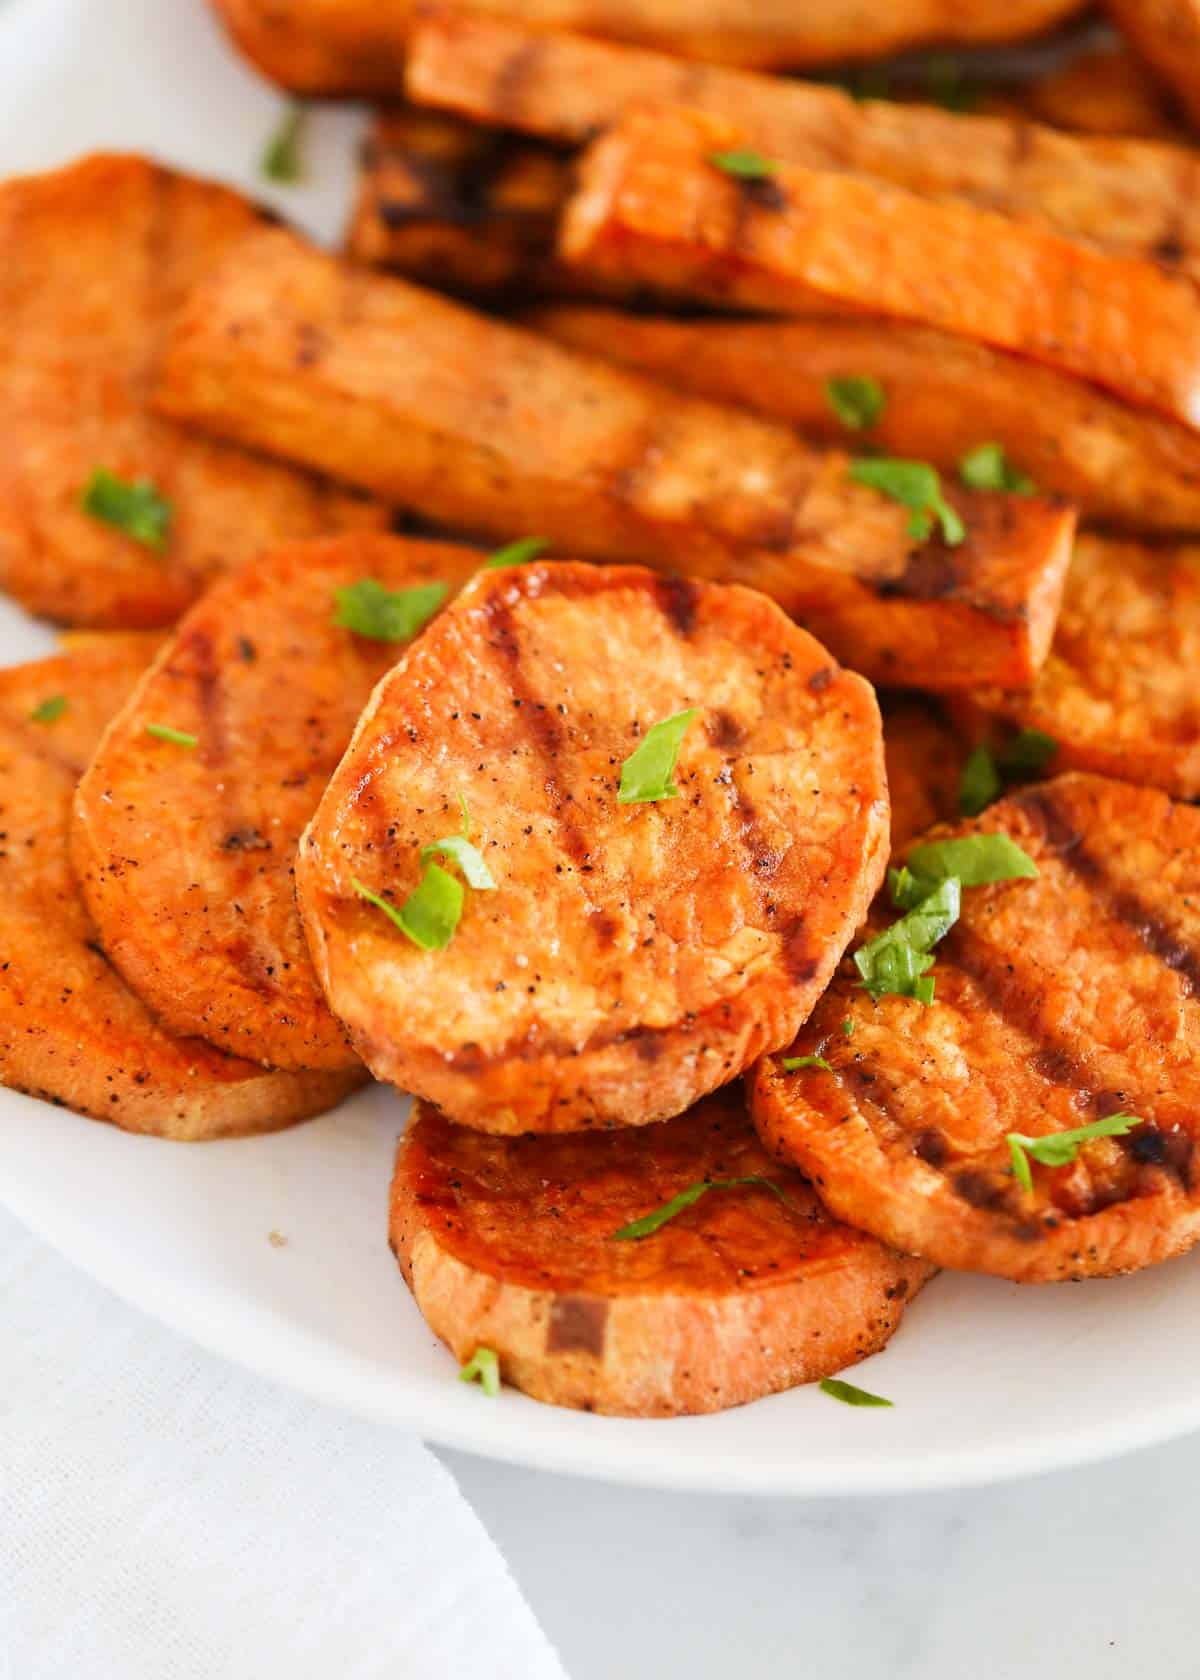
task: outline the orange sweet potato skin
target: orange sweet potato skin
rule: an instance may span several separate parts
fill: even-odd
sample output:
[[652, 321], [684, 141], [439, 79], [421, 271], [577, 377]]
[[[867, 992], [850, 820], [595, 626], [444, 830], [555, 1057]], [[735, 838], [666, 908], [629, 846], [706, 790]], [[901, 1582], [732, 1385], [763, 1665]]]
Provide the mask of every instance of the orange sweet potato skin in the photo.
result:
[[[494, 1139], [451, 1126], [432, 1108], [419, 1103], [399, 1147], [391, 1195], [389, 1238], [421, 1312], [461, 1362], [483, 1344], [498, 1354], [502, 1379], [545, 1402], [615, 1415], [653, 1417], [709, 1412], [834, 1373], [884, 1346], [932, 1270], [830, 1219], [802, 1175], [770, 1160], [748, 1125], [741, 1086], [737, 1083], [706, 1099], [685, 1115], [639, 1133], [565, 1138]], [[715, 1191], [643, 1242], [614, 1243], [612, 1232], [703, 1178], [762, 1176], [776, 1187]]]
[[[1067, 497], [1085, 517], [1132, 530], [1167, 533], [1200, 530], [1200, 436], [1174, 421], [1136, 409], [1070, 375], [936, 330], [892, 321], [815, 315], [784, 321], [692, 321], [625, 313], [597, 306], [561, 304], [534, 310], [526, 317], [530, 325], [582, 353], [601, 355], [695, 395], [746, 408], [794, 426], [812, 441], [846, 446], [861, 440], [889, 454], [926, 460], [953, 476], [965, 452], [983, 441], [1000, 443], [1007, 460], [1043, 490]], [[828, 380], [866, 375], [880, 382], [887, 402], [877, 423], [862, 432], [850, 432], [829, 403]]]
[[895, 684], [960, 688], [986, 681], [1027, 686], [1048, 648], [1074, 525], [1073, 511], [1033, 498], [949, 491], [964, 515], [968, 540], [951, 550], [934, 541], [913, 545], [907, 510], [849, 479], [845, 456], [807, 449], [788, 428], [690, 398], [389, 278], [342, 265], [271, 229], [248, 240], [189, 300], [164, 361], [158, 403], [177, 418], [347, 479], [450, 526], [503, 540], [533, 531], [586, 558], [635, 560], [702, 578], [745, 583], [768, 594], [864, 675]]
[[574, 145], [587, 143], [639, 103], [685, 105], [734, 124], [762, 153], [812, 168], [871, 176], [935, 200], [956, 200], [1044, 226], [1102, 249], [1200, 271], [1200, 159], [1190, 147], [1134, 139], [1072, 135], [1024, 119], [964, 113], [882, 99], [857, 101], [835, 87], [688, 63], [662, 54], [574, 35], [544, 35], [506, 20], [450, 12], [421, 20], [413, 36], [406, 82], [413, 101], [458, 113], [475, 122]]
[[955, 202], [932, 202], [888, 183], [783, 164], [766, 180], [736, 180], [710, 162], [713, 154], [742, 144], [738, 130], [698, 112], [666, 108], [634, 112], [590, 148], [562, 225], [561, 252], [584, 269], [787, 315], [816, 290], [840, 302], [930, 325], [1024, 355], [1101, 384], [1131, 402], [1154, 408], [1194, 428], [1200, 427], [1200, 299], [1191, 280], [1139, 259], [1103, 253], [1035, 226]]

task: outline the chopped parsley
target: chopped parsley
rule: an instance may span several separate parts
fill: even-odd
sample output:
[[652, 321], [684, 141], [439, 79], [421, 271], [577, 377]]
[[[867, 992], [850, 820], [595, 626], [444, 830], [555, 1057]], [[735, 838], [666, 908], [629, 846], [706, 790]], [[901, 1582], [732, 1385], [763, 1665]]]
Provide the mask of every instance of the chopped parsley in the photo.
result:
[[769, 1190], [788, 1206], [787, 1199], [778, 1185], [772, 1180], [758, 1175], [723, 1179], [704, 1180], [693, 1183], [657, 1209], [614, 1231], [610, 1240], [617, 1241], [640, 1240], [653, 1234], [712, 1190], [724, 1190], [750, 1186], [758, 1186]]
[[958, 878], [949, 877], [936, 885], [903, 917], [853, 954], [864, 987], [875, 1001], [883, 995], [908, 996], [926, 1004], [933, 1002], [934, 980], [927, 975], [934, 962], [930, 952], [956, 922], [960, 914], [961, 890]]
[[709, 162], [724, 173], [737, 179], [746, 180], [764, 180], [776, 175], [780, 166], [778, 162], [750, 149], [731, 149], [715, 152], [709, 155]]
[[550, 545], [548, 539], [537, 537], [528, 537], [512, 542], [496, 551], [483, 563], [482, 570], [501, 569], [526, 564], [541, 556]]
[[683, 737], [695, 714], [695, 709], [687, 709], [652, 726], [634, 752], [622, 763], [618, 801], [622, 804], [658, 801], [678, 797], [679, 790], [672, 780]]
[[495, 1397], [499, 1395], [501, 1387], [498, 1356], [495, 1351], [484, 1346], [479, 1346], [469, 1360], [460, 1367], [459, 1380], [468, 1383], [477, 1382], [488, 1397]]
[[869, 376], [842, 376], [826, 379], [824, 386], [825, 396], [831, 409], [844, 426], [852, 430], [868, 429], [879, 420], [886, 406], [885, 392], [879, 381]]
[[468, 885], [477, 890], [496, 890], [496, 884], [481, 853], [470, 841], [470, 817], [465, 798], [460, 794], [460, 804], [463, 816], [463, 832], [425, 844], [420, 851], [420, 861], [423, 866], [439, 856], [445, 857], [458, 865]]
[[260, 168], [264, 177], [279, 184], [295, 184], [302, 180], [304, 172], [301, 156], [301, 140], [308, 110], [303, 103], [294, 102], [286, 109], [262, 154]]
[[825, 1378], [818, 1384], [821, 1392], [850, 1406], [890, 1408], [895, 1404], [886, 1398], [879, 1396], [838, 1378]]
[[442, 582], [419, 585], [393, 592], [374, 579], [364, 578], [351, 585], [336, 589], [333, 624], [374, 640], [394, 642], [411, 640], [436, 613], [448, 593], [448, 585]]
[[1020, 731], [999, 755], [999, 768], [1003, 774], [1014, 777], [1037, 774], [1046, 769], [1058, 751], [1058, 743], [1052, 736], [1035, 729], [1025, 729]]
[[1031, 1195], [1033, 1188], [1030, 1158], [1047, 1166], [1062, 1166], [1075, 1161], [1081, 1145], [1098, 1138], [1125, 1135], [1135, 1127], [1144, 1123], [1141, 1117], [1118, 1113], [1097, 1120], [1080, 1128], [1034, 1137], [1014, 1132], [1006, 1135], [1012, 1161], [1012, 1172], [1027, 1193]]
[[49, 697], [38, 703], [29, 714], [31, 721], [46, 724], [56, 721], [67, 712], [69, 705], [67, 698], [62, 694]]
[[356, 878], [352, 878], [352, 885], [358, 894], [383, 912], [415, 945], [426, 951], [443, 949], [451, 942], [461, 917], [465, 896], [463, 885], [435, 862], [424, 865], [420, 882], [399, 907], [373, 892]]
[[976, 745], [968, 757], [960, 780], [959, 809], [967, 816], [977, 816], [1001, 794], [1006, 782], [1039, 774], [1048, 767], [1058, 750], [1058, 743], [1050, 736], [1036, 729], [1027, 729], [1020, 732], [996, 754], [985, 744]]
[[984, 491], [1003, 491], [1024, 495], [1032, 495], [1035, 488], [1032, 478], [1010, 465], [1000, 444], [992, 442], [979, 445], [962, 457], [959, 463], [959, 474], [963, 484], [972, 489]]
[[198, 737], [194, 734], [165, 725], [154, 723], [145, 724], [145, 734], [163, 741], [190, 749], [198, 747]]
[[950, 546], [957, 546], [965, 540], [965, 528], [957, 512], [945, 501], [938, 472], [928, 463], [884, 457], [854, 457], [849, 464], [850, 478], [909, 508], [908, 534], [920, 542], [926, 540], [932, 535], [935, 518], [939, 522], [942, 538]]
[[960, 811], [966, 816], [977, 816], [999, 797], [1002, 791], [1002, 781], [992, 753], [985, 743], [974, 747], [965, 762], [960, 781], [958, 802]]
[[957, 877], [962, 887], [974, 887], [1012, 879], [1037, 877], [1037, 867], [1027, 853], [1005, 833], [968, 836], [918, 845], [909, 853], [906, 865], [900, 871], [888, 870], [894, 904], [901, 908], [912, 908], [937, 882], [952, 876]]
[[159, 552], [165, 551], [172, 519], [172, 505], [161, 497], [153, 483], [146, 479], [124, 481], [106, 468], [95, 468], [82, 494], [81, 507], [86, 514], [121, 531], [133, 540]]
[[811, 1054], [794, 1057], [784, 1058], [781, 1063], [784, 1072], [792, 1072], [811, 1067], [818, 1067], [830, 1073], [835, 1072], [829, 1061], [819, 1055]]
[[845, 1017], [841, 1024], [841, 1030], [846, 1038], [850, 1038], [854, 1035], [855, 1023], [851, 1017]]

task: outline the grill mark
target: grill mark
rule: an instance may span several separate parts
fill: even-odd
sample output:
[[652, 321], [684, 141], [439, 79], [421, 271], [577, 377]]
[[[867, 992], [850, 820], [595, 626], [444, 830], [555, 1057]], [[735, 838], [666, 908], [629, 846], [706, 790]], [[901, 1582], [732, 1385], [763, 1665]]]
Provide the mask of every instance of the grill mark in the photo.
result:
[[556, 1296], [551, 1305], [545, 1343], [546, 1353], [584, 1352], [598, 1359], [603, 1357], [610, 1303], [606, 1300], [582, 1295]]
[[684, 638], [688, 638], [694, 628], [700, 599], [700, 591], [694, 580], [678, 575], [671, 575], [654, 579], [654, 596], [662, 612], [677, 633]]

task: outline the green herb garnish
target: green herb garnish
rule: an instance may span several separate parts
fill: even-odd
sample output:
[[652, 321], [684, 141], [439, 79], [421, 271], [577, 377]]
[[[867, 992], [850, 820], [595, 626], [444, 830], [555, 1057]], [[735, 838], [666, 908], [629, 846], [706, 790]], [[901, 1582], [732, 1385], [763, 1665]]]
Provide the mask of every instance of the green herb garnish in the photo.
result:
[[420, 861], [423, 866], [440, 855], [458, 864], [468, 884], [476, 890], [496, 890], [496, 884], [480, 852], [470, 841], [470, 817], [465, 799], [460, 793], [459, 797], [463, 818], [463, 829], [461, 833], [427, 843], [420, 850]]
[[1058, 750], [1058, 742], [1038, 729], [1021, 730], [997, 755], [985, 744], [976, 745], [967, 759], [960, 782], [959, 806], [964, 815], [977, 816], [1002, 793], [1005, 782], [1037, 775], [1048, 767]]
[[1032, 478], [1009, 465], [1001, 445], [993, 442], [980, 445], [962, 457], [959, 463], [959, 474], [962, 481], [969, 488], [982, 491], [1002, 491], [1024, 495], [1032, 495], [1035, 488]]
[[852, 430], [864, 430], [875, 424], [881, 416], [886, 406], [885, 392], [879, 381], [869, 376], [843, 376], [830, 378], [825, 381], [824, 390], [829, 406], [843, 425]]
[[709, 154], [709, 162], [721, 171], [734, 178], [746, 180], [762, 180], [775, 176], [780, 166], [778, 162], [750, 149], [730, 149]]
[[155, 723], [147, 723], [145, 727], [145, 733], [157, 739], [190, 749], [196, 748], [198, 744], [198, 737], [194, 734], [168, 726]]
[[392, 592], [374, 579], [366, 578], [335, 590], [334, 625], [375, 640], [391, 642], [407, 641], [414, 637], [436, 613], [448, 593], [448, 585], [441, 581], [415, 586]]
[[415, 944], [423, 950], [440, 950], [448, 946], [453, 937], [462, 914], [465, 892], [461, 882], [433, 862], [425, 865], [419, 884], [399, 907], [373, 892], [355, 877], [351, 883], [357, 893], [380, 910]]
[[852, 479], [898, 502], [910, 510], [908, 534], [921, 542], [932, 535], [934, 518], [939, 522], [943, 539], [950, 546], [957, 546], [965, 540], [965, 527], [957, 512], [944, 500], [938, 471], [927, 463], [883, 457], [855, 457], [850, 461], [849, 472]]
[[1048, 734], [1035, 729], [1021, 730], [1001, 751], [998, 758], [999, 767], [1003, 774], [1014, 777], [1037, 774], [1046, 769], [1058, 751], [1058, 742]]
[[760, 1175], [699, 1181], [686, 1188], [657, 1209], [624, 1226], [612, 1234], [611, 1240], [620, 1241], [639, 1240], [653, 1234], [712, 1190], [724, 1190], [747, 1186], [758, 1186], [768, 1189], [787, 1205], [787, 1199], [777, 1183]]
[[160, 496], [152, 481], [143, 479], [127, 482], [105, 468], [96, 468], [82, 494], [81, 507], [86, 514], [120, 530], [132, 539], [159, 552], [165, 551], [172, 519], [172, 506]]
[[841, 1026], [841, 1030], [846, 1038], [850, 1038], [854, 1035], [855, 1023], [852, 1018], [848, 1017], [843, 1019]]
[[526, 564], [542, 555], [550, 545], [548, 539], [537, 537], [527, 537], [513, 542], [494, 552], [482, 565], [481, 570], [499, 569]]
[[925, 1003], [933, 1002], [933, 982], [925, 977], [935, 961], [929, 952], [956, 922], [960, 914], [961, 892], [958, 880], [952, 877], [942, 881], [905, 915], [853, 955], [865, 988], [875, 1000], [884, 995], [909, 996]]
[[651, 726], [638, 748], [622, 763], [618, 802], [622, 804], [657, 801], [677, 797], [680, 792], [672, 780], [683, 736], [695, 715], [695, 709], [687, 709]]
[[818, 1384], [822, 1392], [850, 1406], [865, 1407], [880, 1407], [891, 1408], [895, 1404], [891, 1401], [837, 1378], [825, 1378]]
[[958, 804], [960, 811], [966, 816], [977, 816], [1001, 795], [1002, 781], [992, 753], [984, 743], [973, 748], [965, 763], [960, 780]]
[[477, 1381], [486, 1395], [490, 1397], [499, 1396], [501, 1386], [498, 1357], [495, 1350], [482, 1346], [477, 1348], [469, 1360], [461, 1366], [458, 1380], [469, 1383]]
[[65, 714], [68, 709], [68, 699], [62, 695], [54, 695], [38, 703], [29, 714], [31, 720], [38, 723], [47, 724], [55, 721]]
[[784, 1072], [791, 1072], [811, 1067], [818, 1067], [832, 1074], [834, 1070], [830, 1063], [823, 1057], [813, 1054], [784, 1058], [781, 1065]]
[[951, 876], [957, 877], [962, 887], [974, 887], [1012, 879], [1037, 877], [1037, 866], [1024, 850], [1005, 833], [975, 835], [926, 843], [912, 848], [903, 871], [889, 871], [889, 878], [907, 876], [916, 897], [904, 906], [893, 887], [893, 898], [899, 907], [911, 908], [936, 883]]
[[1080, 1145], [1097, 1138], [1124, 1135], [1143, 1122], [1143, 1118], [1118, 1112], [1076, 1129], [1034, 1137], [1014, 1132], [1006, 1135], [1012, 1161], [1012, 1172], [1028, 1195], [1034, 1190], [1029, 1158], [1049, 1166], [1062, 1166], [1075, 1161]]
[[262, 155], [260, 166], [263, 177], [280, 184], [297, 184], [303, 177], [303, 167], [300, 152], [300, 145], [307, 112], [304, 104], [296, 102], [291, 104], [283, 114]]

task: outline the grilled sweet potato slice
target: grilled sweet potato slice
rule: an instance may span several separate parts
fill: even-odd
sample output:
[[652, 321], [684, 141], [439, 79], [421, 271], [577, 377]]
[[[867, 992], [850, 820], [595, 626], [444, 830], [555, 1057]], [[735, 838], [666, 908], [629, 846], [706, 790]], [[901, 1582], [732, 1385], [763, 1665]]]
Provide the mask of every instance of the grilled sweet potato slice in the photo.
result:
[[[872, 1003], [848, 962], [787, 1054], [819, 1053], [832, 1065], [784, 1073], [780, 1057], [765, 1058], [751, 1077], [751, 1109], [765, 1142], [810, 1175], [833, 1214], [938, 1264], [1034, 1282], [1122, 1273], [1180, 1254], [1200, 1236], [1200, 812], [1155, 791], [1087, 775], [1069, 775], [1010, 796], [959, 833], [1007, 833], [1035, 860], [1039, 877], [964, 890], [962, 918], [936, 950], [936, 1000], [931, 1006], [893, 995]], [[1128, 1135], [1084, 1143], [1074, 1161], [1058, 1166], [1031, 1165], [1034, 1192], [1027, 1194], [1010, 1170], [1009, 1133], [1050, 1136], [1120, 1112], [1142, 1120]]]
[[[1080, 10], [1080, 0], [985, 0], [909, 0], [865, 11], [848, 0], [812, 0], [801, 9], [790, 0], [710, 0], [701, 8], [689, 0], [472, 0], [473, 10], [520, 16], [540, 28], [569, 29], [657, 46], [686, 57], [761, 66], [794, 66], [867, 58], [931, 42], [987, 43], [1017, 40], [1052, 29]], [[405, 48], [418, 8], [414, 0], [213, 0], [237, 44], [267, 75], [298, 92], [388, 94], [400, 90]]]
[[1030, 123], [883, 100], [859, 102], [834, 87], [691, 64], [660, 54], [569, 35], [544, 35], [499, 19], [452, 13], [421, 21], [414, 32], [407, 79], [410, 97], [492, 126], [513, 129], [561, 143], [584, 144], [638, 103], [678, 104], [709, 112], [743, 129], [756, 149], [807, 167], [869, 175], [932, 198], [961, 200], [1018, 218], [1035, 220], [1064, 235], [1110, 250], [1200, 270], [1200, 157], [1181, 146], [1071, 135]]
[[169, 1037], [108, 964], [73, 880], [67, 855], [71, 794], [108, 720], [124, 702], [154, 651], [152, 637], [113, 634], [56, 656], [0, 672], [0, 1061], [0, 1082], [131, 1131], [182, 1139], [241, 1135], [280, 1128], [331, 1107], [353, 1083], [343, 1073], [271, 1074], [256, 1065], [221, 1054], [199, 1040]]
[[[336, 591], [369, 579], [392, 592], [442, 583], [449, 597], [481, 561], [478, 550], [365, 533], [289, 547], [216, 584], [185, 617], [144, 682], [112, 724], [76, 794], [72, 857], [107, 956], [166, 1027], [274, 1067], [345, 1068], [359, 1065], [317, 986], [296, 912], [292, 877], [295, 847], [376, 683], [403, 652], [403, 642], [372, 639], [335, 624]], [[147, 727], [165, 725], [195, 737], [195, 750], [152, 736]]]
[[[933, 329], [878, 319], [853, 320], [822, 315], [779, 321], [684, 320], [630, 314], [606, 307], [562, 304], [531, 311], [527, 323], [579, 352], [601, 355], [691, 394], [746, 408], [795, 426], [811, 441], [844, 444], [859, 437], [889, 454], [927, 460], [954, 475], [965, 452], [984, 441], [1000, 443], [1010, 463], [1044, 491], [1065, 495], [1088, 518], [1150, 533], [1200, 530], [1200, 440], [1190, 428], [1130, 406], [1075, 377]], [[887, 402], [877, 422], [860, 433], [849, 431], [830, 404], [829, 381], [867, 375], [881, 384]]]
[[663, 107], [635, 112], [591, 146], [580, 168], [580, 184], [565, 213], [560, 246], [567, 258], [597, 273], [786, 314], [809, 306], [814, 290], [845, 304], [924, 323], [1030, 357], [1093, 381], [1194, 427], [1200, 427], [1200, 297], [1192, 280], [1144, 260], [1104, 253], [1036, 226], [960, 203], [933, 202], [885, 182], [786, 164], [765, 178], [739, 179], [714, 165], [712, 157], [740, 145], [739, 130], [698, 112]]
[[952, 550], [936, 540], [914, 545], [907, 509], [848, 479], [846, 457], [809, 450], [786, 428], [683, 396], [392, 279], [337, 263], [276, 229], [254, 236], [192, 297], [166, 358], [159, 402], [177, 417], [342, 476], [458, 530], [481, 531], [501, 540], [530, 531], [589, 558], [637, 560], [692, 575], [751, 584], [802, 619], [841, 659], [880, 681], [943, 687], [1028, 684], [1048, 648], [1073, 529], [1071, 511], [1026, 497], [951, 492], [967, 526], [967, 540]]
[[[482, 1130], [513, 1133], [637, 1125], [675, 1115], [792, 1033], [821, 993], [885, 866], [887, 807], [878, 713], [872, 691], [764, 598], [747, 590], [663, 579], [641, 569], [559, 563], [482, 572], [380, 685], [299, 847], [297, 892], [317, 971], [330, 1002], [371, 1071]], [[419, 949], [359, 888], [402, 904], [422, 877], [421, 848], [461, 830], [460, 799], [496, 890], [470, 892], [459, 927], [444, 949]], [[653, 726], [686, 710], [694, 710], [672, 778], [679, 795], [621, 804], [622, 764]]]
[[[67, 623], [125, 627], [164, 625], [177, 617], [216, 573], [239, 566], [268, 544], [351, 526], [383, 523], [382, 510], [321, 484], [309, 476], [182, 431], [148, 412], [147, 395], [167, 322], [197, 278], [262, 218], [254, 208], [231, 191], [159, 168], [137, 157], [98, 155], [59, 171], [0, 183], [0, 425], [0, 585], [33, 611]], [[96, 468], [109, 470], [127, 481], [149, 480], [173, 509], [171, 527], [162, 552], [85, 513], [80, 502]]]
[[1196, 0], [1105, 0], [1107, 11], [1134, 48], [1174, 95], [1194, 127], [1200, 127], [1200, 3]]
[[935, 703], [922, 697], [889, 695], [883, 699], [884, 746], [891, 812], [891, 843], [893, 852], [905, 847], [927, 828], [957, 815], [960, 782], [966, 754], [960, 737]]
[[[389, 1238], [422, 1314], [461, 1362], [482, 1344], [497, 1353], [503, 1378], [541, 1401], [617, 1415], [662, 1416], [714, 1411], [831, 1374], [883, 1348], [932, 1270], [831, 1219], [802, 1175], [768, 1159], [749, 1122], [740, 1082], [705, 1098], [684, 1116], [643, 1131], [568, 1137], [491, 1138], [450, 1124], [436, 1110], [419, 1103], [399, 1147], [391, 1198]], [[714, 1190], [645, 1239], [615, 1242], [613, 1233], [697, 1182], [731, 1178], [765, 1179], [768, 1183]]]
[[1200, 666], [1200, 545], [1155, 547], [1085, 535], [1078, 540], [1051, 655], [1027, 695], [989, 689], [974, 697], [976, 720], [1041, 731], [1059, 743], [1052, 765], [1055, 770], [1081, 769], [1161, 788], [1179, 799], [1200, 799], [1200, 698], [1196, 679]]

